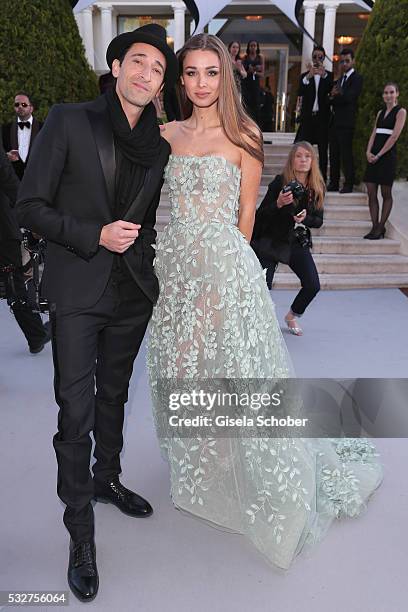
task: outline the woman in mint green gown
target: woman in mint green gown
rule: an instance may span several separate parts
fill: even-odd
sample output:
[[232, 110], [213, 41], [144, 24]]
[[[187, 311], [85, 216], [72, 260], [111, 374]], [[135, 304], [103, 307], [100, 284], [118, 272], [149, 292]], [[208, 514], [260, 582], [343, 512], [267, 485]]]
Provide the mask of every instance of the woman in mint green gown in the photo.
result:
[[[203, 34], [191, 38], [180, 52], [182, 90], [190, 107], [186, 120], [168, 125], [163, 133], [173, 148], [165, 173], [171, 205], [171, 219], [157, 243], [155, 267], [160, 286], [160, 296], [154, 309], [149, 331], [148, 365], [156, 423], [163, 408], [158, 382], [161, 378], [194, 380], [214, 378], [240, 379], [287, 378], [293, 375], [293, 369], [258, 259], [249, 246], [262, 167], [262, 147], [259, 132], [240, 105], [228, 52], [221, 41], [214, 36]], [[176, 507], [213, 525], [246, 535], [268, 560], [286, 570], [303, 547], [320, 540], [333, 520], [345, 516], [355, 517], [364, 510], [368, 499], [381, 482], [382, 472], [374, 446], [367, 439], [249, 438], [196, 437], [192, 438], [160, 438], [161, 445], [170, 466], [171, 496]]]

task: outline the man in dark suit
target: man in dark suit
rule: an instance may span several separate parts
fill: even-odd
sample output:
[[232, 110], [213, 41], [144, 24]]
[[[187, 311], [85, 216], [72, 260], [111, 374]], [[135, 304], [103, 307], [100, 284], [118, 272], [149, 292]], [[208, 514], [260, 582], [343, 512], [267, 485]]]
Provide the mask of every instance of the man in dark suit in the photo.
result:
[[18, 92], [15, 97], [14, 104], [16, 119], [12, 122], [3, 126], [2, 131], [3, 145], [9, 159], [12, 163], [14, 170], [21, 181], [30, 155], [30, 153], [34, 142], [43, 124], [33, 117], [33, 112], [34, 108], [29, 96], [24, 92]]
[[355, 71], [354, 64], [354, 53], [352, 49], [346, 48], [341, 51], [340, 57], [341, 76], [334, 85], [330, 95], [333, 113], [331, 123], [329, 136], [330, 150], [330, 181], [328, 191], [339, 191], [340, 170], [342, 166], [345, 180], [340, 193], [352, 193], [355, 177], [353, 155], [353, 138], [356, 119], [358, 100], [362, 90], [363, 80], [362, 76]]
[[[126, 514], [137, 517], [148, 517], [153, 511], [148, 502], [122, 485], [119, 480], [124, 411], [133, 364], [158, 294], [158, 282], [153, 270], [156, 210], [159, 202], [164, 170], [170, 151], [168, 143], [161, 137], [152, 100], [165, 85], [173, 86], [177, 77], [177, 58], [166, 42], [166, 30], [157, 24], [148, 24], [132, 32], [119, 35], [110, 44], [107, 51], [107, 61], [117, 85], [91, 103], [57, 105], [53, 107], [39, 136], [19, 193], [18, 209], [20, 223], [45, 237], [48, 245], [43, 280], [43, 294], [55, 304], [52, 314], [55, 394], [59, 406], [58, 431], [54, 438], [58, 467], [58, 494], [66, 506], [64, 522], [71, 535], [68, 582], [71, 589], [81, 601], [94, 599], [98, 589], [94, 536], [93, 498], [111, 502]], [[92, 442], [89, 434], [93, 430], [95, 441], [93, 480], [89, 468]]]
[[[11, 266], [14, 268], [13, 275], [14, 290], [6, 284], [8, 288], [6, 294], [11, 303], [11, 309], [19, 326], [24, 334], [28, 343], [30, 352], [34, 354], [41, 352], [45, 345], [50, 339], [50, 331], [47, 325], [43, 325], [40, 315], [33, 312], [29, 305], [22, 266], [21, 245], [22, 237], [13, 208], [17, 197], [19, 182], [3, 149], [0, 144], [0, 268], [6, 268]], [[2, 278], [6, 278], [5, 272]]]
[[313, 51], [312, 56], [312, 63], [308, 71], [301, 75], [298, 94], [298, 99], [301, 106], [300, 115], [300, 124], [296, 135], [295, 142], [304, 141], [318, 145], [320, 170], [326, 183], [327, 177], [328, 151], [328, 136], [330, 112], [330, 108], [329, 95], [332, 89], [333, 83], [333, 77], [332, 72], [326, 70], [323, 64], [325, 57], [325, 52], [324, 48], [320, 46], [316, 46]]

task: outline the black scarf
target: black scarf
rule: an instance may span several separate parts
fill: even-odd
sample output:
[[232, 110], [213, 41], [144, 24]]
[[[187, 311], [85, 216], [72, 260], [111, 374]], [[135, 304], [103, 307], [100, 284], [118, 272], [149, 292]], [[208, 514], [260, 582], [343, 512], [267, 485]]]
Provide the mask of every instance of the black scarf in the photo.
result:
[[157, 158], [160, 150], [160, 131], [157, 122], [156, 110], [153, 103], [149, 103], [143, 111], [135, 127], [131, 129], [115, 89], [113, 87], [105, 93], [114, 134], [115, 140], [124, 156], [132, 162], [147, 167], [151, 167]]
[[153, 103], [149, 103], [143, 111], [135, 127], [131, 129], [115, 89], [111, 88], [105, 94], [114, 136], [115, 146], [117, 152], [116, 177], [116, 211], [118, 218], [122, 217], [142, 186], [147, 168], [152, 166], [159, 155], [161, 144], [160, 131], [157, 122], [156, 110]]

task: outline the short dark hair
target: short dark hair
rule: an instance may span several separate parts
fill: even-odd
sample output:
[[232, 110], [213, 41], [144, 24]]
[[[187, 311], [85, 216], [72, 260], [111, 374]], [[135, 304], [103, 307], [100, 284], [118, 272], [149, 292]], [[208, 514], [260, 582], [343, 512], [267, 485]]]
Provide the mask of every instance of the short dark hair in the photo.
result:
[[353, 60], [355, 56], [353, 49], [346, 47], [345, 49], [344, 47], [340, 53], [340, 55], [344, 56], [346, 55], [350, 55]]
[[16, 92], [14, 97], [19, 96], [24, 96], [28, 98], [30, 105], [33, 105], [30, 95], [27, 92], [23, 91], [19, 91], [17, 92]]
[[312, 56], [315, 51], [321, 51], [324, 55], [326, 58], [326, 53], [324, 47], [322, 46], [317, 45], [313, 47]]

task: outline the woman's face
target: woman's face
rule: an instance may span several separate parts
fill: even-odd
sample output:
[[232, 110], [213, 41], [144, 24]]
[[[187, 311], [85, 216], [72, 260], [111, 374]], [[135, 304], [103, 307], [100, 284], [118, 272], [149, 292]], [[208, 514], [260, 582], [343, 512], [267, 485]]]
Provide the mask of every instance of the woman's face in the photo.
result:
[[257, 42], [255, 41], [251, 41], [249, 44], [249, 49], [250, 53], [255, 54], [257, 50]]
[[220, 61], [217, 54], [213, 51], [209, 50], [196, 50], [187, 52], [184, 59], [183, 66], [182, 82], [185, 88], [186, 94], [190, 101], [196, 106], [204, 108], [208, 107], [218, 100], [220, 84]]
[[230, 54], [234, 60], [239, 52], [239, 45], [237, 42], [233, 42], [230, 47]]
[[398, 99], [398, 93], [395, 86], [393, 85], [388, 85], [384, 88], [383, 95], [383, 99], [386, 104], [396, 104]]
[[311, 168], [312, 160], [312, 154], [306, 149], [300, 147], [295, 151], [294, 162], [294, 168], [295, 172], [309, 172]]

